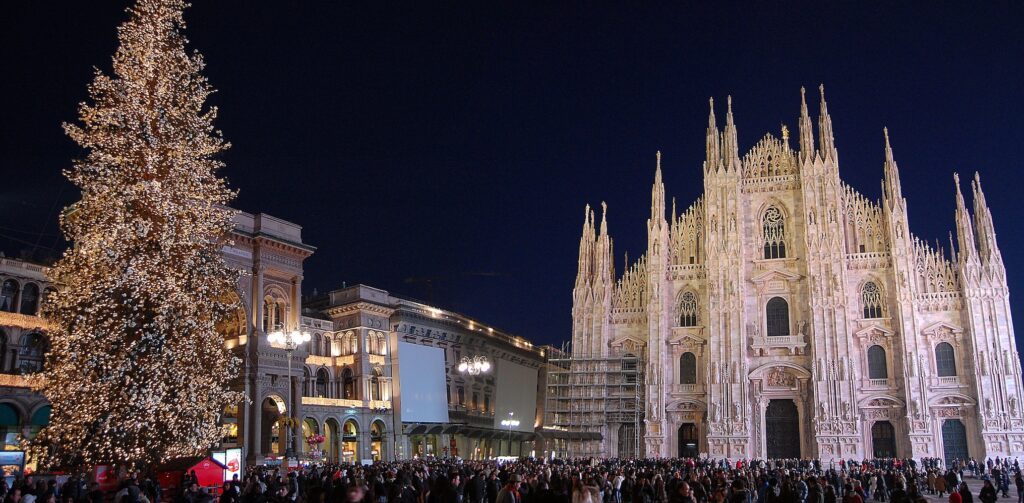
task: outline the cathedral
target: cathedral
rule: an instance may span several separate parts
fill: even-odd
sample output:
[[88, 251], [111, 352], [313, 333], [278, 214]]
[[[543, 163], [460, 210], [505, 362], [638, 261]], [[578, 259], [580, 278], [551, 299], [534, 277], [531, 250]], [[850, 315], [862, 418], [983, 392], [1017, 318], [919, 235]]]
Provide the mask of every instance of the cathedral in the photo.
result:
[[[784, 127], [780, 139], [768, 133], [741, 158], [730, 98], [721, 130], [711, 101], [703, 169], [703, 194], [686, 209], [667, 208], [659, 155], [652, 188], [647, 250], [618, 275], [613, 264], [613, 248], [602, 204], [600, 217], [586, 208], [573, 301], [572, 353], [565, 368], [592, 389], [566, 392], [566, 410], [589, 412], [602, 436], [608, 456], [851, 459], [898, 457], [977, 458], [1024, 455], [1024, 393], [1011, 316], [1005, 269], [978, 174], [969, 183], [973, 208], [968, 207], [955, 174], [955, 231], [948, 252], [911, 234], [897, 166], [886, 130], [881, 201], [869, 199], [841, 180], [832, 124], [822, 87], [816, 129], [812, 123], [803, 89], [795, 150]], [[636, 415], [611, 414], [613, 407], [600, 404], [622, 390], [608, 391], [608, 383], [635, 369], [622, 383], [637, 385]], [[600, 368], [605, 376], [578, 378]]]

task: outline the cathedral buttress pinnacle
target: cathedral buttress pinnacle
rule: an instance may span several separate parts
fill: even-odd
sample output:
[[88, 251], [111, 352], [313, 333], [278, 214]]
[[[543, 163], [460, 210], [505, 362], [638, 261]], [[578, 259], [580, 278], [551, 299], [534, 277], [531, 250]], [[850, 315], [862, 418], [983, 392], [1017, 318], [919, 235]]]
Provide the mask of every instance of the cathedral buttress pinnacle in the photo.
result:
[[833, 164], [837, 163], [833, 132], [832, 123], [829, 113], [828, 113], [823, 84], [819, 85], [820, 97], [819, 134], [819, 149], [821, 156], [825, 159], [832, 158]]
[[720, 133], [717, 128], [714, 107], [714, 100], [713, 97], [709, 99], [710, 108], [706, 138], [706, 150], [705, 173], [718, 170], [721, 161], [720, 138]]
[[738, 153], [738, 144], [736, 127], [734, 122], [731, 105], [731, 96], [727, 96], [727, 104], [726, 125], [723, 134], [724, 163], [727, 170], [734, 170], [737, 174], [741, 168], [740, 159]]
[[954, 180], [956, 188], [956, 210], [955, 214], [958, 245], [958, 255], [961, 264], [978, 263], [977, 250], [974, 238], [974, 232], [971, 217], [966, 207], [960, 187], [960, 182], [958, 174], [954, 173]]
[[800, 159], [803, 162], [813, 159], [815, 151], [812, 126], [811, 120], [809, 116], [805, 93], [805, 88], [801, 86], [801, 114], [798, 125], [799, 131], [799, 137]]
[[976, 172], [972, 184], [974, 211], [974, 225], [977, 235], [977, 244], [980, 257], [985, 266], [996, 265], [1002, 267], [1001, 255], [998, 249], [991, 212], [987, 204], [981, 185], [980, 174]]

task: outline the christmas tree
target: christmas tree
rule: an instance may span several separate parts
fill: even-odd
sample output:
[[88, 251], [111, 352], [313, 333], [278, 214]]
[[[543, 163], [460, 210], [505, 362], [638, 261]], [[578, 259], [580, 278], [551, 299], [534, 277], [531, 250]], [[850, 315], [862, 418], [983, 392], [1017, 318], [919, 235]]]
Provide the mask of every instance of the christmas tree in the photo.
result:
[[65, 124], [65, 132], [87, 152], [64, 173], [81, 190], [81, 199], [65, 211], [60, 225], [71, 246], [50, 273], [60, 290], [47, 299], [45, 313], [53, 327], [51, 348], [39, 388], [53, 405], [50, 422], [33, 441], [32, 451], [43, 466], [78, 466], [102, 463], [149, 463], [203, 452], [223, 435], [217, 421], [225, 406], [241, 402], [245, 397], [226, 388], [238, 372], [238, 362], [225, 347], [214, 325], [236, 306], [229, 302], [239, 276], [226, 266], [220, 251], [231, 231], [232, 211], [225, 205], [235, 196], [217, 172], [223, 165], [216, 157], [229, 146], [213, 125], [217, 109], [204, 104], [213, 89], [201, 72], [205, 64], [199, 53], [186, 53], [182, 0], [139, 0], [118, 32], [119, 46], [113, 58], [112, 77], [96, 69], [88, 101], [79, 105], [79, 124]]

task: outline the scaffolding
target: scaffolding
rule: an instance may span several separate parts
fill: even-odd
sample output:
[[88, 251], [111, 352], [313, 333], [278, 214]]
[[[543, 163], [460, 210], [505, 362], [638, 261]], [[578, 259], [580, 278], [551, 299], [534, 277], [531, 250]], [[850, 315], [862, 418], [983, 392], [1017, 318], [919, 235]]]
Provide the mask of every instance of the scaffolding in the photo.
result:
[[[593, 356], [574, 353], [568, 354], [564, 345], [561, 351], [554, 350], [548, 359], [545, 407], [545, 426], [569, 432], [562, 454], [571, 457], [643, 457], [643, 417], [645, 406], [644, 370], [646, 359], [645, 354], [627, 354], [620, 356]], [[614, 446], [610, 441], [612, 436], [618, 438]], [[594, 433], [601, 434], [600, 441], [594, 438]]]

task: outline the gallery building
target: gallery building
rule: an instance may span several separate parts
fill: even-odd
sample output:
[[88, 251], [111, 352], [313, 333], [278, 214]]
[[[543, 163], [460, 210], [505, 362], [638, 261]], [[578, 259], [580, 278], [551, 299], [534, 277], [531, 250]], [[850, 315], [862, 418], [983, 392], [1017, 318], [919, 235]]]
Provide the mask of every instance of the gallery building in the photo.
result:
[[[536, 451], [535, 431], [542, 416], [543, 351], [527, 341], [469, 317], [361, 284], [303, 299], [303, 263], [316, 249], [303, 241], [300, 226], [266, 214], [236, 213], [231, 243], [222, 249], [227, 265], [242, 272], [236, 291], [238, 313], [218, 325], [227, 346], [242, 360], [241, 371], [231, 385], [251, 399], [224, 409], [224, 439], [212, 450], [240, 449], [246, 463], [278, 463], [290, 446], [299, 458], [350, 461], [403, 459], [415, 456], [454, 456], [479, 458]], [[46, 321], [39, 315], [42, 300], [53, 287], [46, 279], [46, 266], [0, 257], [0, 427], [5, 449], [16, 450], [20, 438], [31, 438], [49, 419], [49, 405], [43, 397], [30, 391], [26, 375], [41, 371], [48, 344]], [[307, 332], [311, 339], [290, 351], [267, 340], [269, 332]], [[487, 371], [467, 368], [459, 372], [461, 361], [487, 362]], [[287, 431], [288, 417], [296, 422], [292, 436]]]

